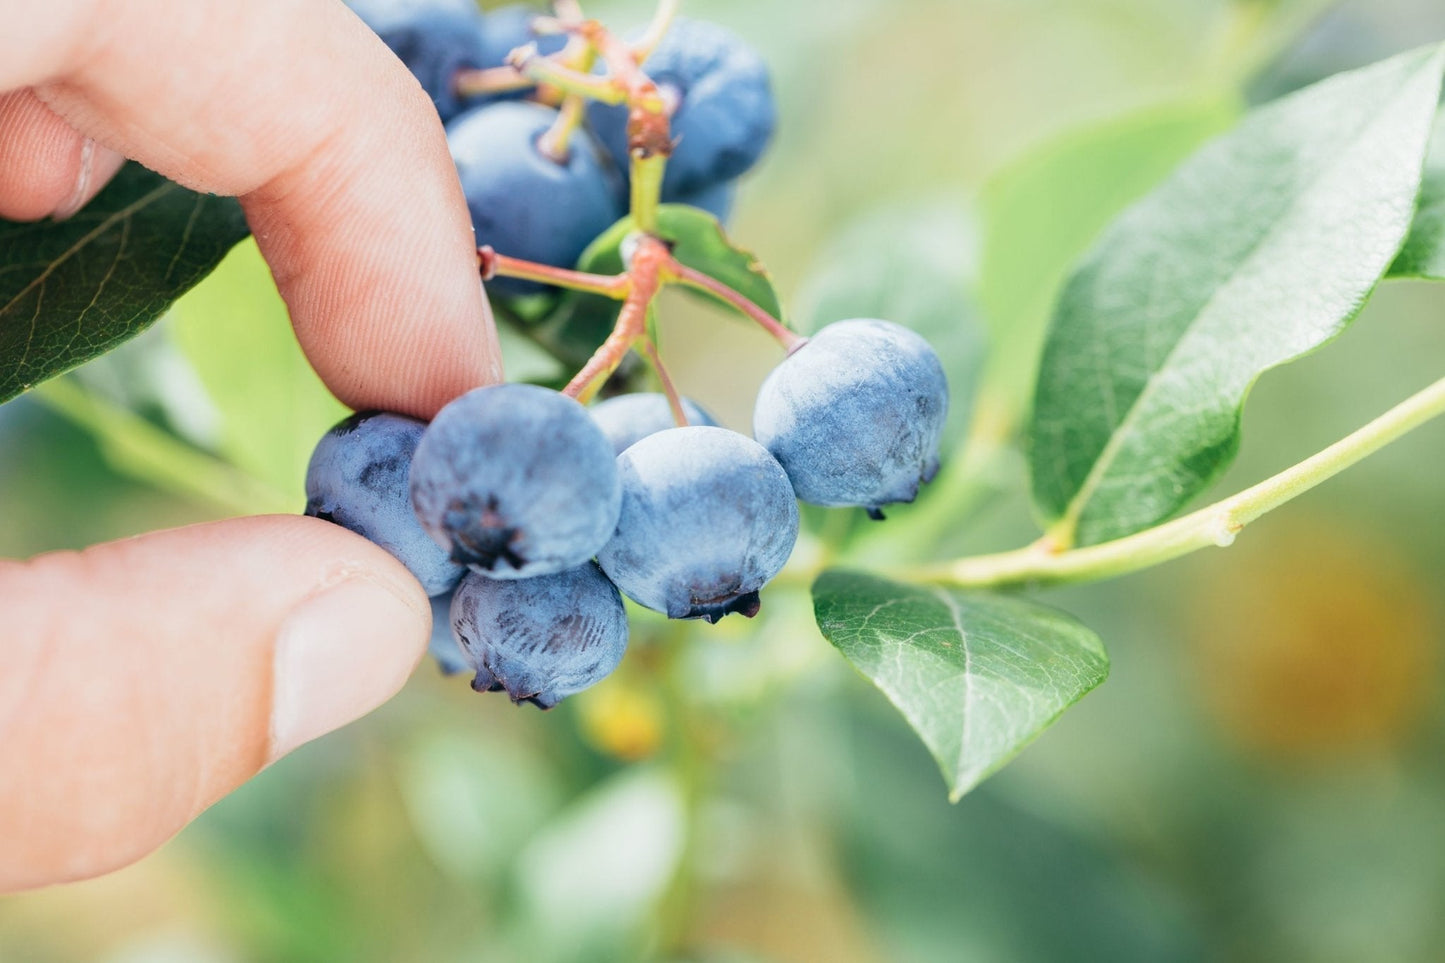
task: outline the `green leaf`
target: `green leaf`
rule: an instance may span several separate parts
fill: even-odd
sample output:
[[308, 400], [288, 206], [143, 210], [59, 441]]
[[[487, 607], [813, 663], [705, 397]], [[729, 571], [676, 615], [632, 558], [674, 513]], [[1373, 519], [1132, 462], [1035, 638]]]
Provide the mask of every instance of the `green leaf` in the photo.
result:
[[1238, 450], [1240, 412], [1249, 388], [1263, 371], [1299, 356], [1333, 337], [1354, 317], [1399, 249], [1410, 225], [1440, 88], [1443, 51], [1431, 47], [1328, 80], [1250, 113], [1237, 129], [1206, 146], [1158, 189], [1123, 214], [1094, 247], [1065, 287], [1042, 357], [1029, 440], [1034, 499], [1060, 543], [1092, 544], [1141, 530], [1171, 515], [1215, 479]]
[[1025, 600], [898, 583], [863, 574], [829, 570], [813, 587], [815, 614], [821, 633], [902, 712], [939, 764], [954, 802], [1008, 761], [1075, 702], [1106, 679], [1109, 661], [1099, 637], [1069, 616]]
[[296, 341], [286, 307], [254, 242], [238, 246], [206, 281], [176, 303], [172, 313], [174, 340], [195, 371], [220, 416], [218, 450], [227, 460], [276, 491], [292, 493], [298, 510], [304, 501], [303, 484], [309, 456], [319, 438], [347, 412], [316, 376]]
[[1445, 280], [1445, 109], [1437, 117], [1426, 161], [1416, 213], [1408, 236], [1402, 249], [1388, 272], [1390, 277]]
[[[539, 350], [555, 359], [563, 370], [574, 371], [582, 366], [612, 330], [622, 303], [599, 297], [586, 297], [569, 292], [562, 297], [554, 298], [549, 311], [531, 316], [518, 312], [512, 302], [500, 299], [493, 299], [493, 310], [501, 332], [507, 329], [536, 345]], [[508, 367], [508, 378], [513, 375]]]
[[501, 322], [498, 326], [499, 343], [501, 347], [507, 380], [543, 384], [565, 383], [567, 379], [567, 369], [559, 359], [537, 342], [527, 337], [526, 331], [515, 324]]
[[827, 324], [847, 318], [880, 318], [908, 326], [925, 337], [943, 360], [950, 387], [949, 435], [955, 439], [965, 428], [987, 339], [973, 295], [978, 269], [978, 240], [976, 226], [966, 209], [946, 198], [933, 198], [926, 201], [893, 206], [875, 212], [844, 228], [818, 257], [797, 298], [801, 330], [813, 332]]
[[[732, 243], [714, 216], [688, 205], [661, 205], [658, 209], [658, 236], [671, 243], [673, 256], [683, 264], [719, 280], [781, 320], [781, 304], [767, 272], [754, 255]], [[621, 302], [594, 295], [569, 291], [554, 314], [538, 326], [534, 337], [567, 364], [577, 366], [610, 334]], [[619, 221], [593, 241], [578, 261], [578, 270], [610, 276], [624, 271], [622, 248], [628, 237], [637, 231], [635, 223], [630, 216]], [[723, 303], [706, 292], [692, 292], [715, 303]]]
[[212, 270], [233, 246], [249, 235], [240, 207], [234, 199], [195, 194], [135, 164], [128, 164], [90, 204], [69, 220], [20, 223], [0, 221], [0, 402], [104, 352], [145, 329], [183, 293]]
[[984, 228], [979, 300], [991, 333], [991, 351], [985, 375], [985, 393], [1011, 426], [1027, 406], [1048, 321], [1060, 290], [1074, 264], [1118, 212], [1152, 188], [1208, 138], [1228, 128], [1239, 116], [1234, 104], [1212, 101], [1155, 107], [1065, 134], [1048, 142], [1009, 165], [985, 185], [980, 204]]
[[[755, 255], [733, 244], [716, 218], [704, 211], [687, 205], [669, 204], [658, 207], [658, 236], [671, 244], [673, 256], [681, 263], [720, 281], [760, 306], [775, 317], [781, 317], [781, 306], [770, 277]], [[622, 247], [628, 236], [636, 232], [635, 222], [627, 216], [593, 242], [579, 260], [578, 269], [609, 276], [623, 271]]]

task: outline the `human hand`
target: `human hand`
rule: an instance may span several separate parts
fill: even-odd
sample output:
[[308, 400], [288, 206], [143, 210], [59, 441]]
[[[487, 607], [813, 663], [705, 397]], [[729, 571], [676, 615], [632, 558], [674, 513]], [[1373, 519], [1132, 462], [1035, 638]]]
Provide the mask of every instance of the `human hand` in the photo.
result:
[[[0, 217], [30, 220], [78, 210], [129, 157], [195, 190], [238, 196], [288, 307], [301, 345], [323, 380], [346, 404], [429, 417], [454, 395], [500, 378], [499, 352], [476, 272], [468, 215], [435, 109], [408, 72], [340, 0], [261, 0], [214, 4], [177, 0], [0, 2]], [[0, 892], [90, 876], [130, 863], [162, 843], [200, 812], [282, 754], [367, 712], [399, 689], [425, 648], [430, 618], [427, 598], [401, 564], [360, 537], [309, 517], [274, 516], [229, 519], [0, 566]]]

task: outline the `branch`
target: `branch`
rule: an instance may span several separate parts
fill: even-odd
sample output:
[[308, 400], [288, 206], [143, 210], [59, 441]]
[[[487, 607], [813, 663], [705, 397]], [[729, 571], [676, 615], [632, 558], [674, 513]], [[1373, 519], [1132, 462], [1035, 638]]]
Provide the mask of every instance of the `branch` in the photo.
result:
[[898, 572], [908, 578], [966, 588], [1053, 584], [1102, 580], [1161, 564], [1206, 547], [1228, 547], [1246, 525], [1313, 488], [1395, 440], [1445, 412], [1445, 379], [1441, 379], [1350, 435], [1304, 461], [1229, 498], [1162, 525], [1106, 543], [1060, 552], [1053, 550], [1047, 538], [1020, 550], [968, 558]]
[[718, 298], [753, 320], [766, 330], [790, 353], [798, 349], [807, 339], [786, 327], [764, 309], [746, 297], [714, 278], [672, 259], [667, 268], [672, 280], [687, 286], [702, 290]]
[[631, 278], [626, 274], [611, 276], [588, 273], [524, 260], [497, 253], [489, 244], [477, 249], [479, 271], [484, 282], [499, 276], [536, 282], [621, 300], [627, 297], [632, 285]]

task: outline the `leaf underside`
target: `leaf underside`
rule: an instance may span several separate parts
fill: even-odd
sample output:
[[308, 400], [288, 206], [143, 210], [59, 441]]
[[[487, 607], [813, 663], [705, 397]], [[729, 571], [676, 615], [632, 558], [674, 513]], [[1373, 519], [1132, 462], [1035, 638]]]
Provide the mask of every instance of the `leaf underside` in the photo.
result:
[[208, 274], [232, 247], [250, 233], [236, 200], [193, 193], [138, 165], [128, 163], [91, 203], [69, 220], [20, 223], [0, 221], [0, 402], [98, 355], [144, 330], [188, 289]]
[[815, 614], [821, 633], [901, 711], [938, 763], [955, 801], [1008, 761], [1053, 722], [1068, 707], [1106, 679], [1109, 660], [1097, 635], [1065, 614], [1021, 599], [896, 583], [864, 574], [829, 570], [813, 586]]
[[1061, 543], [1094, 544], [1144, 529], [1170, 516], [1214, 480], [1238, 450], [1240, 407], [1257, 376], [1330, 340], [1348, 324], [1399, 251], [1411, 222], [1440, 87], [1442, 52], [1432, 47], [1338, 76], [1252, 112], [1236, 129], [1205, 146], [1159, 188], [1124, 213], [1094, 246], [1063, 291], [1043, 353], [1028, 441], [1034, 500]]

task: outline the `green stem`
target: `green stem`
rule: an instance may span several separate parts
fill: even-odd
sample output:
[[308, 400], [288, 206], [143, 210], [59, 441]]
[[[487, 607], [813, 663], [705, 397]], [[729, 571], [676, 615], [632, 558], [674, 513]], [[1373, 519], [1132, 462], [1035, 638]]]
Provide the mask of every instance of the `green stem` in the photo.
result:
[[510, 66], [499, 66], [490, 68], [461, 70], [457, 73], [453, 80], [453, 86], [456, 93], [463, 98], [470, 98], [529, 89], [535, 86], [535, 81]]
[[651, 234], [658, 232], [658, 209], [660, 205], [660, 196], [667, 157], [659, 154], [644, 158], [633, 157], [630, 163], [630, 211], [634, 222], [641, 231]]
[[570, 157], [570, 141], [573, 134], [585, 119], [586, 100], [576, 95], [565, 95], [554, 121], [538, 141], [537, 146], [540, 153], [560, 166], [566, 166]]
[[1445, 412], [1445, 379], [1441, 379], [1350, 435], [1308, 459], [1229, 498], [1163, 525], [1106, 543], [1061, 552], [1054, 550], [1048, 537], [1022, 549], [999, 554], [973, 557], [898, 572], [905, 577], [960, 587], [994, 587], [1025, 584], [1054, 584], [1098, 580], [1126, 574], [1166, 562], [1206, 547], [1227, 547], [1247, 524], [1295, 498], [1409, 432]]
[[108, 461], [121, 471], [164, 489], [187, 496], [233, 514], [296, 512], [297, 500], [248, 475], [231, 464], [195, 448], [130, 411], [98, 399], [69, 378], [59, 378], [36, 387], [31, 394], [54, 411], [90, 432], [96, 439]]
[[627, 96], [625, 90], [608, 77], [585, 73], [557, 62], [551, 58], [539, 55], [535, 43], [513, 52], [509, 65], [534, 82], [550, 85], [565, 93], [609, 104], [621, 104]]
[[[666, 162], [673, 149], [670, 122], [671, 113], [676, 106], [640, 67], [637, 52], [594, 20], [577, 26], [578, 35], [585, 37], [607, 68], [607, 81], [620, 96], [616, 102], [624, 102], [628, 109], [627, 136], [631, 186], [630, 213], [640, 230], [649, 234], [657, 233], [657, 210]], [[664, 30], [672, 15], [671, 5], [665, 0], [654, 23]]]

